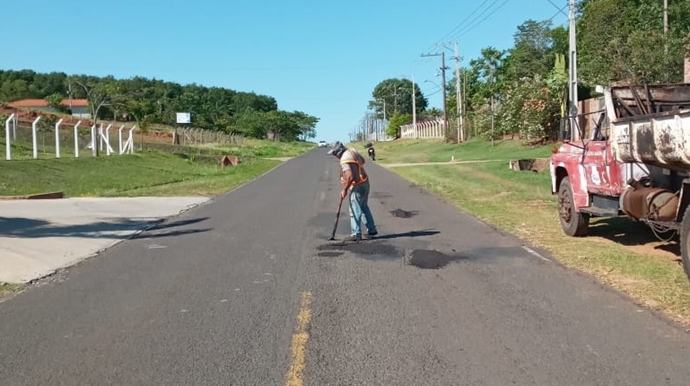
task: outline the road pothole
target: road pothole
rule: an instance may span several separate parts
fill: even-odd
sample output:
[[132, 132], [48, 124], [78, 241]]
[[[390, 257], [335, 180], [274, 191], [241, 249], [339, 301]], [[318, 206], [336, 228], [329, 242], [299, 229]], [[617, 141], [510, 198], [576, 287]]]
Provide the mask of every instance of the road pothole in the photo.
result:
[[420, 249], [412, 251], [409, 257], [409, 264], [422, 269], [439, 269], [446, 266], [453, 261], [462, 260], [463, 256], [451, 256], [435, 250], [425, 250]]
[[389, 212], [395, 217], [400, 218], [409, 218], [413, 217], [418, 214], [418, 211], [406, 211], [402, 209], [396, 209], [392, 211]]

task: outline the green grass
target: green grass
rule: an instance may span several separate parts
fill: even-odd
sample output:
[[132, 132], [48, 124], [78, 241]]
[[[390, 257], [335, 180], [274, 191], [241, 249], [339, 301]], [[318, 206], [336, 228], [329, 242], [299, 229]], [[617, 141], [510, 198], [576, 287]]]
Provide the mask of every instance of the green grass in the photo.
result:
[[21, 290], [26, 287], [22, 284], [7, 283], [1, 282], [0, 282], [0, 298], [9, 294], [11, 294], [17, 292]]
[[[262, 157], [286, 157], [298, 155], [312, 148], [313, 144], [297, 143], [290, 144], [265, 141], [249, 141], [248, 145], [234, 148], [210, 147], [174, 147], [170, 145], [156, 145], [131, 155], [117, 155], [94, 157], [50, 159], [0, 161], [0, 195], [24, 195], [55, 191], [62, 191], [69, 197], [88, 196], [138, 196], [153, 195], [158, 196], [181, 195], [215, 195], [231, 189], [277, 166], [280, 161], [266, 159]], [[218, 165], [221, 155], [238, 155], [243, 162], [239, 165], [222, 169]]]
[[[447, 162], [453, 157], [458, 161], [479, 160], [541, 158], [550, 156], [553, 145], [527, 146], [517, 141], [503, 140], [494, 142], [494, 146], [483, 140], [474, 139], [461, 144], [447, 144], [437, 140], [399, 140], [387, 142], [374, 142], [377, 158], [377, 162], [385, 164], [394, 163]], [[354, 147], [365, 155], [364, 143], [354, 143]]]
[[[527, 171], [518, 172], [509, 170], [507, 162], [414, 166], [390, 168], [393, 172], [443, 197], [464, 210], [497, 227], [506, 230], [551, 252], [556, 259], [565, 265], [587, 273], [633, 297], [642, 304], [662, 311], [675, 320], [690, 325], [690, 283], [678, 261], [678, 244], [659, 242], [645, 225], [622, 218], [597, 219], [591, 222], [589, 236], [584, 238], [570, 238], [562, 232], [557, 214], [556, 197], [551, 194], [549, 171], [538, 173]], [[382, 158], [394, 158], [394, 161], [415, 159], [425, 162], [431, 161], [440, 156], [434, 153], [434, 149], [448, 152], [447, 146], [466, 147], [463, 159], [480, 159], [479, 155], [493, 151], [488, 143], [478, 141], [472, 144], [450, 145], [425, 143], [377, 146]], [[530, 155], [549, 156], [544, 154], [551, 146], [536, 148], [523, 147], [518, 143], [501, 143], [501, 158], [505, 160], [513, 158], [526, 158]], [[417, 149], [426, 149], [425, 155], [413, 154]]]
[[315, 147], [315, 143], [297, 142], [286, 143], [284, 142], [262, 141], [250, 139], [244, 139], [242, 146], [222, 147], [218, 148], [224, 151], [237, 152], [241, 154], [244, 152], [250, 152], [257, 157], [295, 157]]

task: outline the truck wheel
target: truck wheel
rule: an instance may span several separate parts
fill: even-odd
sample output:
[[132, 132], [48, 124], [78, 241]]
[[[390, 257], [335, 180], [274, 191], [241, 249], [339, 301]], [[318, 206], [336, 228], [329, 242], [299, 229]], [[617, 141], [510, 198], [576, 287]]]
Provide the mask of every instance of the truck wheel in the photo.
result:
[[577, 237], [586, 236], [588, 231], [589, 221], [590, 217], [589, 214], [581, 213], [576, 210], [572, 188], [569, 177], [564, 177], [560, 184], [558, 195], [558, 209], [561, 226], [566, 234], [570, 236]]
[[681, 254], [683, 266], [686, 275], [690, 280], [690, 207], [688, 207], [685, 212], [683, 218], [680, 229], [680, 234]]

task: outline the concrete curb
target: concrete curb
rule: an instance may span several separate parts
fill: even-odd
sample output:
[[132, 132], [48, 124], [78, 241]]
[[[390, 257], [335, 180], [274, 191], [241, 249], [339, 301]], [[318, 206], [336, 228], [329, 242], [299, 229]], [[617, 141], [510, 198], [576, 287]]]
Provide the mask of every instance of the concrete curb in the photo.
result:
[[0, 200], [19, 200], [42, 199], [59, 199], [64, 198], [64, 192], [54, 192], [34, 194], [30, 195], [12, 196], [0, 196]]

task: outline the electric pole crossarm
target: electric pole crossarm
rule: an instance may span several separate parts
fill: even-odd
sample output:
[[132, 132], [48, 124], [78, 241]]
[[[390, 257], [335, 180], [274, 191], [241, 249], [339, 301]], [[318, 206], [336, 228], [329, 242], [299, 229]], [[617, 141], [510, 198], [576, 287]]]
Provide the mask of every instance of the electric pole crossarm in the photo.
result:
[[445, 61], [445, 51], [440, 53], [426, 54], [421, 54], [422, 57], [442, 56], [442, 63], [440, 68], [442, 76], [442, 81], [443, 103], [443, 122], [444, 128], [447, 132], [448, 128], [447, 121], [447, 113], [446, 82], [445, 71], [450, 68], [446, 66]]

